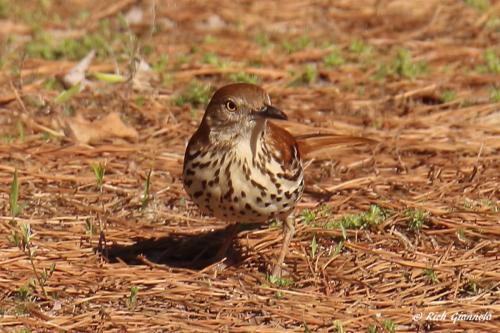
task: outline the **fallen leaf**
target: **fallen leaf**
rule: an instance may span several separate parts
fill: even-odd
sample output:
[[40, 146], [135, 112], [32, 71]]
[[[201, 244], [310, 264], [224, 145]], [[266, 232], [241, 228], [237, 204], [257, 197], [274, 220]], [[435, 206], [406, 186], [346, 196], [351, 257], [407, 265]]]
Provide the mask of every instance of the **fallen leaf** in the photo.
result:
[[91, 63], [95, 56], [95, 50], [92, 50], [76, 65], [62, 78], [63, 84], [67, 87], [72, 87], [79, 84], [83, 87], [87, 84], [86, 78], [86, 73]]
[[136, 70], [133, 77], [132, 82], [133, 89], [136, 91], [145, 91], [153, 89], [151, 83], [153, 80], [158, 80], [158, 76], [156, 72], [153, 71], [148, 63], [143, 59], [137, 59], [135, 64], [136, 66]]
[[89, 121], [85, 119], [79, 114], [74, 117], [70, 117], [64, 118], [62, 122], [66, 135], [81, 143], [87, 144], [96, 143], [111, 138], [116, 137], [128, 139], [138, 139], [138, 132], [132, 127], [123, 122], [118, 112], [112, 112], [103, 118], [93, 121]]

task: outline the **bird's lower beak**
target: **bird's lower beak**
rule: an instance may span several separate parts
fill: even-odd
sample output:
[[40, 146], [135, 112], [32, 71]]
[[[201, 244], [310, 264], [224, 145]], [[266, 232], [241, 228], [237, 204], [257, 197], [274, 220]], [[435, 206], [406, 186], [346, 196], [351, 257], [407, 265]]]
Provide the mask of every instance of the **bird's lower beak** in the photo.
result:
[[255, 112], [256, 117], [266, 118], [270, 118], [277, 119], [286, 120], [288, 119], [287, 115], [277, 108], [274, 107], [270, 105], [266, 105], [263, 109], [257, 112]]

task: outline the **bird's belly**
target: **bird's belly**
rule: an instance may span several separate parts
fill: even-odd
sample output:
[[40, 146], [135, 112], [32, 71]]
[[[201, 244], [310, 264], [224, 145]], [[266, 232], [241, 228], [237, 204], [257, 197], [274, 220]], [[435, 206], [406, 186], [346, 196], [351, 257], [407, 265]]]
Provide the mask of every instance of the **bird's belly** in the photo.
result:
[[184, 171], [184, 182], [186, 190], [192, 199], [203, 212], [227, 221], [247, 223], [260, 223], [290, 212], [302, 195], [303, 189], [303, 180], [302, 169], [296, 179], [286, 179], [280, 176], [280, 167], [274, 160], [259, 167], [250, 159], [228, 153], [224, 156], [217, 156], [216, 159], [210, 158], [210, 165], [206, 166], [209, 160], [203, 156], [188, 163]]

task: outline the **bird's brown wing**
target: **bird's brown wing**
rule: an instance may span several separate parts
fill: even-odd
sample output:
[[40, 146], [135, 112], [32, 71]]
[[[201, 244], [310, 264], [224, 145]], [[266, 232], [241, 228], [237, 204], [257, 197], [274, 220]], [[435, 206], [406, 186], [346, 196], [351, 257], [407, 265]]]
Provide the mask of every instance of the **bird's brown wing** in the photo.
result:
[[286, 130], [270, 122], [267, 122], [266, 135], [267, 136], [266, 140], [272, 148], [272, 153], [276, 153], [278, 158], [282, 161], [285, 167], [291, 167], [295, 160], [300, 159], [299, 150], [298, 144], [293, 136]]

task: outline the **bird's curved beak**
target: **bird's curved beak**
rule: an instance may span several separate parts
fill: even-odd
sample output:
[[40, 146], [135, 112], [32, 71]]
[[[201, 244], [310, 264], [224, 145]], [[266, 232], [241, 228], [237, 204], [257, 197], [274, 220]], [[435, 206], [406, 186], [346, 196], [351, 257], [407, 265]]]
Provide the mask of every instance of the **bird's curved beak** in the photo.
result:
[[277, 108], [274, 107], [270, 105], [265, 105], [265, 107], [261, 109], [261, 110], [254, 113], [255, 116], [261, 118], [270, 118], [277, 119], [286, 120], [288, 119], [287, 115]]

